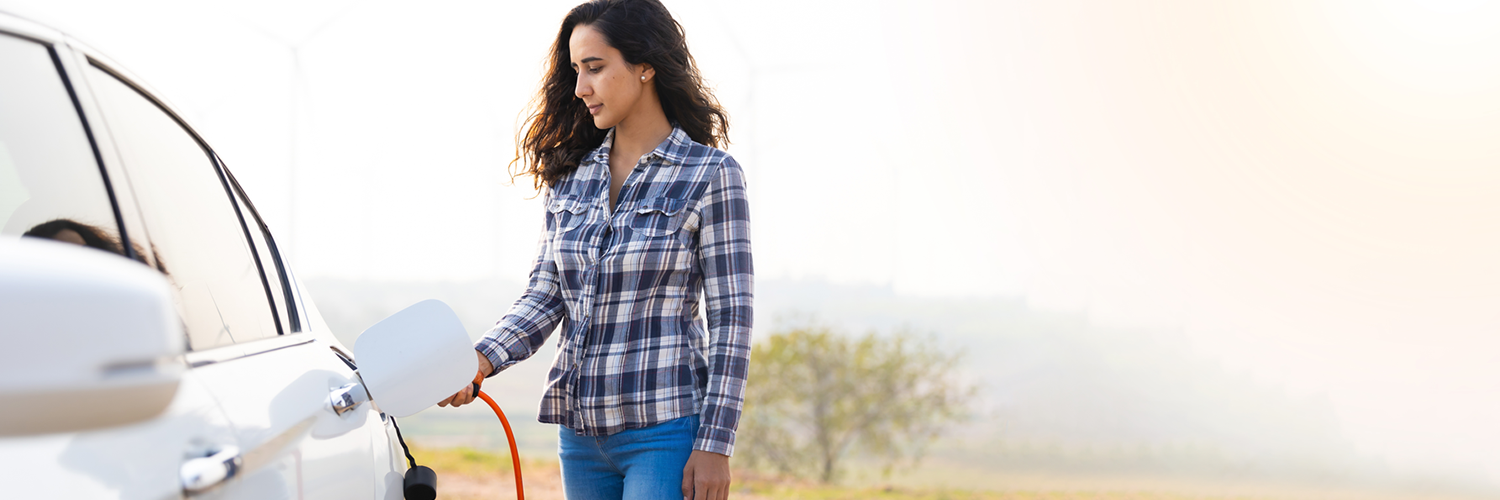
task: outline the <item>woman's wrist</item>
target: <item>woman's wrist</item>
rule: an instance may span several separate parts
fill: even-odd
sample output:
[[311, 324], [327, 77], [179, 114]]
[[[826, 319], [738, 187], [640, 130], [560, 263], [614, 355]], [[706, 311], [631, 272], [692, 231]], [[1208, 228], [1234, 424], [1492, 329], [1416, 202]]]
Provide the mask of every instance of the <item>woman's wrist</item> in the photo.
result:
[[482, 374], [486, 377], [491, 376], [494, 370], [493, 365], [486, 355], [480, 350], [476, 349], [475, 351], [478, 358], [478, 372]]

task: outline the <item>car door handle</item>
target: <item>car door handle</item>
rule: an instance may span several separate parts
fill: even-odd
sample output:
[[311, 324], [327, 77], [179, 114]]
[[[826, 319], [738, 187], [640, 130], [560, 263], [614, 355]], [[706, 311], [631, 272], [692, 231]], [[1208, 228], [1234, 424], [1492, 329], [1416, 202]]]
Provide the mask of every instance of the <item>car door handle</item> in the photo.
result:
[[209, 456], [191, 459], [183, 463], [180, 470], [180, 479], [184, 493], [194, 494], [206, 491], [235, 476], [242, 467], [243, 463], [239, 448], [234, 446], [227, 446]]
[[337, 415], [342, 416], [370, 399], [366, 391], [363, 386], [357, 383], [350, 383], [334, 389], [330, 392], [329, 401], [330, 406]]

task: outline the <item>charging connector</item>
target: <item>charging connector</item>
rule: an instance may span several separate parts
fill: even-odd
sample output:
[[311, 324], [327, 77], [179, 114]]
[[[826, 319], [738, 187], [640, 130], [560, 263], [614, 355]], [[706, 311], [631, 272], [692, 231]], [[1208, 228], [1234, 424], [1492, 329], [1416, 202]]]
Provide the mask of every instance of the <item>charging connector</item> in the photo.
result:
[[[389, 417], [409, 464], [409, 468], [404, 477], [403, 484], [403, 492], [405, 500], [436, 500], [436, 472], [426, 466], [418, 466], [405, 441], [395, 418]], [[473, 393], [488, 404], [500, 420], [506, 433], [512, 460], [517, 500], [524, 500], [524, 490], [518, 450], [512, 429], [504, 413], [491, 397], [480, 390], [480, 386], [483, 379], [482, 375], [477, 375], [472, 384]]]
[[426, 466], [418, 466], [405, 441], [395, 417], [389, 417], [391, 423], [396, 432], [398, 440], [409, 463], [409, 468], [403, 479], [403, 495], [405, 500], [436, 500], [436, 472]]

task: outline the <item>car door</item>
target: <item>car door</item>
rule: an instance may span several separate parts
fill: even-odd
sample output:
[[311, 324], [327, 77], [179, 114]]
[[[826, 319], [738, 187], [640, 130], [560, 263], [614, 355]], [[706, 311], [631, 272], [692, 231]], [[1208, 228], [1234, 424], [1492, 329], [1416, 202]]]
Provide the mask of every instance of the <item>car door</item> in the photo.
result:
[[[118, 186], [101, 163], [85, 115], [67, 76], [78, 72], [67, 46], [44, 31], [9, 32], [19, 23], [0, 14], [0, 114], [0, 239], [43, 238], [73, 243], [132, 259], [146, 261], [135, 232], [117, 208]], [[0, 490], [5, 498], [91, 498], [160, 499], [180, 496], [179, 468], [183, 462], [219, 451], [213, 447], [234, 440], [228, 421], [201, 379], [187, 372], [165, 413], [145, 422], [99, 430], [0, 439]]]
[[329, 343], [299, 328], [281, 271], [256, 245], [246, 224], [246, 206], [234, 199], [229, 176], [199, 137], [161, 103], [101, 63], [92, 60], [84, 71], [126, 175], [145, 231], [145, 249], [174, 285], [188, 336], [190, 373], [215, 397], [233, 432], [241, 463], [238, 475], [203, 494], [218, 498], [373, 498], [372, 435], [383, 430], [367, 404], [344, 416], [334, 414], [328, 402], [330, 392], [353, 381], [353, 370], [335, 356]]

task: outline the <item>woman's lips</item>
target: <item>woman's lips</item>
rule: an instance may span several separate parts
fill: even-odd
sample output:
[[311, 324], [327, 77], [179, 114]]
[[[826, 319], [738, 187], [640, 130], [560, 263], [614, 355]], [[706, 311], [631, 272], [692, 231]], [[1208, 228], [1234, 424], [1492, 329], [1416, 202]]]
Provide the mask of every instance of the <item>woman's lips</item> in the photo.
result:
[[603, 106], [603, 104], [599, 104], [595, 105], [591, 105], [587, 107], [591, 115], [596, 115]]

